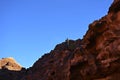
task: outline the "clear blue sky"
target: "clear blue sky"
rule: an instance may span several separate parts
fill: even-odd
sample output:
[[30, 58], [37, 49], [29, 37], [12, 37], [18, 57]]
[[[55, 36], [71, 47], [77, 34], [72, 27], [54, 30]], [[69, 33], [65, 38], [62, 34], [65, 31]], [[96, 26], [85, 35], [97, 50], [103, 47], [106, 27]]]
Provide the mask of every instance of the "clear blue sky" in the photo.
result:
[[74, 39], [82, 38], [88, 29], [88, 25], [95, 20], [99, 19], [103, 16], [106, 15], [109, 7], [113, 1], [114, 0], [0, 0], [0, 58], [7, 57], [14, 57], [18, 63], [19, 62], [22, 66], [27, 67], [29, 67], [33, 65], [33, 63], [45, 53], [51, 52], [49, 51], [53, 49], [54, 49], [55, 45], [62, 42], [67, 38]]

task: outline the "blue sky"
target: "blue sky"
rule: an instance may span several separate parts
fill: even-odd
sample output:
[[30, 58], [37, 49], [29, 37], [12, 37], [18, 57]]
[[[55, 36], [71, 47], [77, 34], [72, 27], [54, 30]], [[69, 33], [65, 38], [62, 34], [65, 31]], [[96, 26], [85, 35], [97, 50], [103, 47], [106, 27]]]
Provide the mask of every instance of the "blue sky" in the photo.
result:
[[114, 0], [0, 0], [0, 58], [7, 57], [14, 57], [18, 63], [19, 62], [23, 67], [28, 67], [32, 66], [35, 61], [39, 59], [42, 55], [49, 52], [53, 49], [54, 49], [55, 45], [62, 42], [67, 38], [76, 40], [74, 39], [82, 38], [88, 29], [88, 25], [94, 21], [95, 20], [99, 19], [103, 16], [106, 15], [109, 7], [113, 1]]

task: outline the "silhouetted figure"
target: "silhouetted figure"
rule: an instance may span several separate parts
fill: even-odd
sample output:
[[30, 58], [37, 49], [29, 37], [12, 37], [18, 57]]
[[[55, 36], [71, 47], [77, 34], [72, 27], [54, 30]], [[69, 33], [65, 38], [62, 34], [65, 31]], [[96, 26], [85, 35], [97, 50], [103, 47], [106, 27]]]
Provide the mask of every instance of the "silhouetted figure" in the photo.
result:
[[67, 45], [68, 48], [69, 45], [69, 41], [68, 37], [65, 41]]

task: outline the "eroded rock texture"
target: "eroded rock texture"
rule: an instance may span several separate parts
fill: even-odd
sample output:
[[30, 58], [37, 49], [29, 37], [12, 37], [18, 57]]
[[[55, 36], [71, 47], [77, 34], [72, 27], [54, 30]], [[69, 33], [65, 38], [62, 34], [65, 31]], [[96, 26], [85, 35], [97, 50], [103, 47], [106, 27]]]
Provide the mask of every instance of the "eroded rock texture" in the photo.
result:
[[115, 0], [109, 9], [109, 10], [107, 15], [103, 17], [99, 20], [94, 21], [93, 23], [89, 25], [89, 29], [86, 34], [82, 40], [79, 39], [74, 41], [75, 40], [66, 40], [66, 41], [62, 43], [57, 45], [54, 50], [53, 50], [49, 53], [46, 54], [41, 58], [35, 62], [33, 66], [25, 71], [25, 75], [19, 80], [120, 80], [120, 0]]
[[120, 0], [115, 0], [109, 9], [108, 13], [109, 14], [103, 17], [99, 20], [94, 21], [93, 23], [89, 25], [89, 29], [86, 34], [82, 40], [78, 40], [74, 41], [72, 40], [66, 41], [56, 46], [54, 50], [49, 53], [45, 55], [36, 62], [35, 63], [29, 70], [28, 72], [29, 72], [22, 80], [26, 79], [27, 80], [119, 80], [120, 78], [120, 34]]

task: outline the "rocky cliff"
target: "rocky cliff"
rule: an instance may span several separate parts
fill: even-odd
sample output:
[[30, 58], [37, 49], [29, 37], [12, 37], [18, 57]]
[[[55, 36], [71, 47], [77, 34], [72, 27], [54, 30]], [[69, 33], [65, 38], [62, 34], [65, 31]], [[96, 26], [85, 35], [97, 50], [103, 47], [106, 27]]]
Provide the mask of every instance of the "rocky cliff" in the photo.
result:
[[33, 66], [26, 70], [19, 80], [119, 80], [120, 78], [120, 34], [120, 0], [114, 0], [114, 1], [110, 8], [109, 9], [108, 14], [100, 19], [95, 21], [91, 24], [90, 23], [89, 28], [86, 34], [83, 39], [73, 40], [66, 40], [66, 41], [62, 43], [57, 45], [54, 50], [53, 50], [49, 53], [46, 54], [36, 61]]

